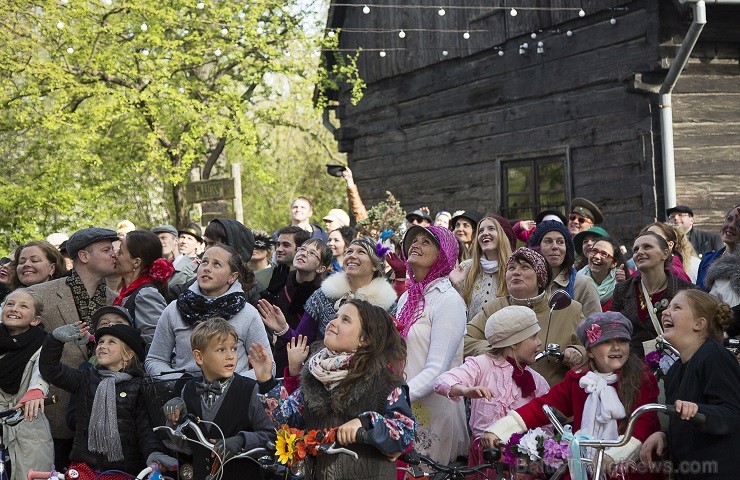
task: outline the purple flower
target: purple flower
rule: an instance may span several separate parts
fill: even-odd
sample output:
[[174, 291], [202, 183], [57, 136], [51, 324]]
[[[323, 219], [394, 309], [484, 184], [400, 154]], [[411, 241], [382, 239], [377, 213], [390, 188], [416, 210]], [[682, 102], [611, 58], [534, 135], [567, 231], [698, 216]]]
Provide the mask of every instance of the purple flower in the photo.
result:
[[657, 350], [654, 350], [645, 355], [644, 359], [644, 363], [647, 365], [650, 370], [656, 370], [659, 366], [660, 361], [662, 356], [661, 352]]
[[520, 433], [515, 433], [511, 435], [508, 443], [505, 445], [503, 450], [505, 463], [506, 463], [512, 467], [516, 467], [517, 463], [517, 457], [516, 450], [524, 434]]
[[544, 464], [553, 468], [558, 468], [563, 465], [564, 462], [568, 457], [570, 450], [568, 443], [565, 441], [558, 441], [548, 438], [543, 445], [544, 454], [543, 459]]

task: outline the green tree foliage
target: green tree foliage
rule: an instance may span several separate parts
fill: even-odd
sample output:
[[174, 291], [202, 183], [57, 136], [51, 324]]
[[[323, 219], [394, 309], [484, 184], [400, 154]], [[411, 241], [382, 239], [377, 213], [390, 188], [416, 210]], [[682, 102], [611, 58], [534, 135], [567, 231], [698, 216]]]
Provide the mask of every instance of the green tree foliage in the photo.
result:
[[291, 194], [318, 194], [317, 216], [342, 200], [343, 188], [333, 179], [320, 173], [322, 163], [337, 162], [334, 143], [312, 106], [311, 97], [317, 73], [321, 15], [314, 8], [326, 5], [294, 0], [241, 2], [228, 0], [10, 0], [0, 3], [0, 153], [3, 159], [0, 180], [0, 230], [6, 232], [4, 247], [54, 231], [125, 218], [142, 225], [167, 220], [179, 225], [187, 221], [189, 207], [183, 193], [192, 168], [198, 166], [204, 179], [228, 170], [228, 162], [243, 162], [246, 217], [263, 227], [285, 223]]

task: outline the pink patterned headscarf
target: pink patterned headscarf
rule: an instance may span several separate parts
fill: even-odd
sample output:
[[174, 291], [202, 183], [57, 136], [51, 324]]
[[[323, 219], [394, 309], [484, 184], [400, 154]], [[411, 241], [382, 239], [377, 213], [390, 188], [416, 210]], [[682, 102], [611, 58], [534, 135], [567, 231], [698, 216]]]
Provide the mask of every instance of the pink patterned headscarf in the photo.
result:
[[[424, 289], [433, 281], [448, 275], [455, 267], [460, 247], [457, 239], [449, 229], [436, 226], [413, 226], [406, 233], [403, 243], [403, 253], [407, 268], [409, 283], [407, 300], [398, 315], [397, 320], [401, 329], [400, 333], [403, 338], [407, 338], [410, 328], [421, 316], [425, 308]], [[417, 281], [414, 277], [408, 262], [408, 252], [411, 241], [421, 230], [425, 231], [439, 243], [439, 254], [423, 280]]]

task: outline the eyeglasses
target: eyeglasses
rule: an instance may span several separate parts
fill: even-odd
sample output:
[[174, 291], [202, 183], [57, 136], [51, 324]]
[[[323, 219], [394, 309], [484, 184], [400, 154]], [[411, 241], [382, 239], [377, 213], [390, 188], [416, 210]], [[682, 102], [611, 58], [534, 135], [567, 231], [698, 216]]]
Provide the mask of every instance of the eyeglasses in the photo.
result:
[[669, 221], [670, 220], [673, 220], [680, 217], [684, 217], [690, 215], [687, 213], [673, 213], [668, 216]]
[[614, 256], [602, 250], [592, 249], [589, 253], [589, 255], [595, 257], [595, 256], [599, 256], [608, 259], [613, 260]]
[[572, 214], [569, 216], [569, 220], [573, 222], [576, 222], [580, 224], [591, 222], [591, 220], [587, 218], [578, 215]]

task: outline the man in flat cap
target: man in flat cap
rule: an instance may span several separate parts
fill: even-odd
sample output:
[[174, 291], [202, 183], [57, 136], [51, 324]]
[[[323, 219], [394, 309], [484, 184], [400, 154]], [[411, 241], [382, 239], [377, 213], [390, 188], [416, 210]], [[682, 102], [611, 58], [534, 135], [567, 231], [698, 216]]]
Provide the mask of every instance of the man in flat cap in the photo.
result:
[[[178, 255], [179, 244], [178, 239], [178, 231], [174, 226], [167, 224], [154, 226], [150, 231], [157, 235], [162, 244], [163, 258], [173, 264], [175, 271], [168, 281], [168, 289], [174, 285], [179, 285], [185, 283], [195, 278], [198, 264], [196, 260], [192, 259], [182, 254]], [[177, 296], [170, 292], [167, 296], [167, 301], [175, 300]]]
[[[116, 273], [116, 253], [112, 242], [119, 240], [116, 231], [102, 228], [90, 227], [75, 232], [66, 242], [66, 248], [69, 256], [72, 260], [74, 268], [70, 275], [29, 287], [40, 297], [44, 307], [42, 321], [46, 331], [51, 332], [57, 327], [82, 321], [90, 323], [93, 313], [100, 307], [112, 304], [117, 294], [106, 287], [105, 278]], [[68, 429], [66, 422], [66, 412], [70, 397], [69, 393], [51, 385], [49, 395], [57, 395], [58, 403], [46, 407], [45, 412], [50, 424], [55, 450], [55, 466], [61, 469], [69, 465], [69, 453], [72, 447], [73, 432]], [[69, 342], [65, 344], [61, 360], [64, 365], [78, 366], [89, 358], [87, 346]]]
[[598, 207], [590, 201], [584, 198], [579, 197], [573, 199], [571, 203], [570, 214], [568, 220], [568, 229], [573, 238], [580, 232], [589, 230], [593, 226], [603, 223], [604, 218]]
[[682, 205], [678, 205], [666, 210], [667, 219], [667, 223], [681, 230], [687, 237], [700, 258], [706, 253], [711, 251], [718, 250], [724, 246], [719, 234], [694, 228], [694, 213], [690, 207]]

